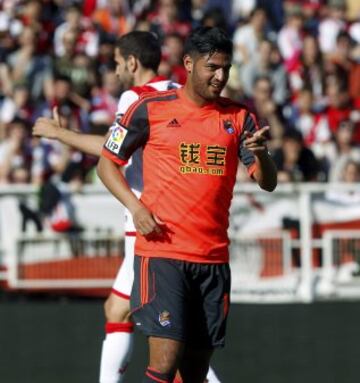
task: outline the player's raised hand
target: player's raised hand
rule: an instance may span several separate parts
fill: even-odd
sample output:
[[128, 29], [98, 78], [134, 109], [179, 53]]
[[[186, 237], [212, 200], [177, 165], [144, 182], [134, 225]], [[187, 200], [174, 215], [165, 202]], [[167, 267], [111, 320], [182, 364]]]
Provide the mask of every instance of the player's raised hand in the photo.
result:
[[247, 131], [245, 133], [246, 137], [243, 143], [244, 147], [249, 150], [253, 152], [256, 155], [261, 153], [265, 151], [267, 151], [266, 143], [268, 138], [269, 126], [265, 126], [254, 133], [253, 134]]
[[43, 137], [52, 139], [56, 139], [58, 135], [59, 129], [63, 129], [62, 128], [61, 122], [57, 107], [53, 107], [53, 118], [41, 117], [36, 120], [34, 125], [32, 129], [32, 134], [35, 136]]
[[52, 111], [53, 111], [53, 118], [60, 128], [62, 127], [60, 117], [58, 110], [58, 108], [59, 107], [55, 106]]
[[150, 234], [158, 234], [162, 233], [161, 225], [165, 224], [157, 217], [157, 216], [153, 214], [144, 206], [135, 211], [133, 215], [134, 224], [138, 232], [142, 235], [146, 236]]

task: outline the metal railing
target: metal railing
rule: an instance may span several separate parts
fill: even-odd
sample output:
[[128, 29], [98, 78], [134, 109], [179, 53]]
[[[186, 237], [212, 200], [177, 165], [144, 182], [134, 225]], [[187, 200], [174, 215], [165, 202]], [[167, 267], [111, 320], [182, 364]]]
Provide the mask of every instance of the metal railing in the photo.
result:
[[[333, 298], [360, 297], [360, 284], [358, 280], [356, 268], [360, 259], [357, 252], [354, 256], [349, 263], [349, 248], [355, 250], [360, 242], [360, 204], [346, 204], [341, 197], [337, 203], [332, 194], [331, 201], [327, 198], [329, 191], [344, 196], [348, 193], [360, 195], [360, 184], [280, 184], [274, 193], [261, 192], [255, 184], [250, 183], [242, 184], [238, 183], [235, 188], [234, 197], [231, 210], [229, 234], [231, 239], [230, 251], [233, 274], [233, 301], [293, 301], [310, 302], [316, 299]], [[5, 277], [12, 287], [31, 288], [38, 287], [47, 288], [111, 286], [118, 264], [114, 266], [113, 274], [107, 278], [93, 277], [94, 268], [101, 270], [96, 260], [119, 259], [119, 256], [106, 256], [106, 249], [100, 246], [101, 241], [105, 241], [104, 234], [93, 230], [85, 231], [78, 240], [77, 244], [82, 250], [78, 256], [74, 255], [68, 237], [56, 234], [48, 234], [42, 237], [35, 234], [27, 234], [18, 233], [11, 244], [3, 245], [4, 231], [0, 229], [0, 265], [6, 257], [6, 272], [2, 271], [0, 277]], [[65, 271], [67, 266], [70, 274], [62, 280], [59, 275], [51, 278], [35, 278], [34, 273], [29, 279], [30, 262], [29, 251], [38, 252], [38, 267], [41, 263], [48, 262], [49, 253], [54, 268]], [[2, 198], [32, 198], [36, 190], [30, 186], [13, 186], [0, 188], [0, 209]], [[78, 198], [102, 195], [112, 198], [102, 185], [86, 186]], [[90, 267], [86, 262], [93, 262], [92, 267], [86, 270], [91, 277], [84, 276], [72, 278], [77, 260], [79, 269]], [[112, 247], [120, 246], [121, 236], [109, 234], [106, 240], [113, 241]], [[359, 221], [359, 226], [344, 225], [339, 229], [335, 225], [348, 221], [352, 222]], [[74, 263], [70, 266], [59, 265], [59, 257], [63, 261], [70, 260]], [[62, 254], [67, 246], [67, 255]], [[103, 223], [99, 217], [99, 227]], [[41, 252], [45, 257], [40, 259]], [[102, 206], [96, 206], [100, 211]]]

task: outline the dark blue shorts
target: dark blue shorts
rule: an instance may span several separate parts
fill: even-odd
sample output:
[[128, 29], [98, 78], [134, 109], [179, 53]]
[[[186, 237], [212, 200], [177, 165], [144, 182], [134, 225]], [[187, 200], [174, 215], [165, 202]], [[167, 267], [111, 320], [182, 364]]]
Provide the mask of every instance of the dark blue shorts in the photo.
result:
[[179, 340], [198, 348], [204, 348], [223, 347], [229, 306], [229, 299], [231, 279], [229, 266], [227, 263], [221, 264], [204, 264], [161, 258], [151, 258], [135, 256], [134, 267], [134, 282], [130, 301], [133, 320], [138, 329], [148, 336], [154, 336]]

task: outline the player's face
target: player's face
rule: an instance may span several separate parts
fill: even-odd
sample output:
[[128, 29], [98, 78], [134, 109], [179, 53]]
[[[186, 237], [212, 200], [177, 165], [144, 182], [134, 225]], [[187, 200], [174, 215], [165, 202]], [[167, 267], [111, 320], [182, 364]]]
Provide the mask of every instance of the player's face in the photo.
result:
[[207, 101], [211, 101], [219, 97], [228, 80], [231, 66], [231, 56], [222, 52], [216, 52], [211, 55], [200, 56], [194, 59], [193, 60], [192, 69], [189, 75], [190, 77], [190, 82], [194, 92], [201, 98]]
[[121, 54], [120, 50], [116, 47], [114, 55], [114, 59], [116, 63], [116, 74], [118, 78], [123, 89], [127, 89], [131, 87], [133, 85], [134, 79], [134, 78], [128, 67], [128, 62]]

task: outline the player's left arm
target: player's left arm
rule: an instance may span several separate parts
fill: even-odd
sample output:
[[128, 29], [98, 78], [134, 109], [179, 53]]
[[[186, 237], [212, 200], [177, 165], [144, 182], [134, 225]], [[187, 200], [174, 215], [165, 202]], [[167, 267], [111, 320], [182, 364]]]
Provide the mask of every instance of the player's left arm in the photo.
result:
[[256, 118], [252, 113], [247, 112], [242, 123], [242, 127], [239, 139], [239, 157], [243, 164], [247, 167], [249, 175], [258, 183], [261, 188], [267, 191], [273, 191], [277, 184], [277, 170], [274, 162], [268, 152], [266, 143], [269, 135], [269, 127], [267, 126], [260, 128]]
[[266, 143], [267, 139], [268, 132], [270, 128], [267, 126], [258, 130], [254, 133], [246, 132], [246, 137], [243, 143], [245, 149], [249, 151], [254, 154], [255, 160], [255, 169], [252, 175], [262, 189], [270, 192], [274, 190], [277, 184], [277, 170], [274, 162], [269, 154]]

